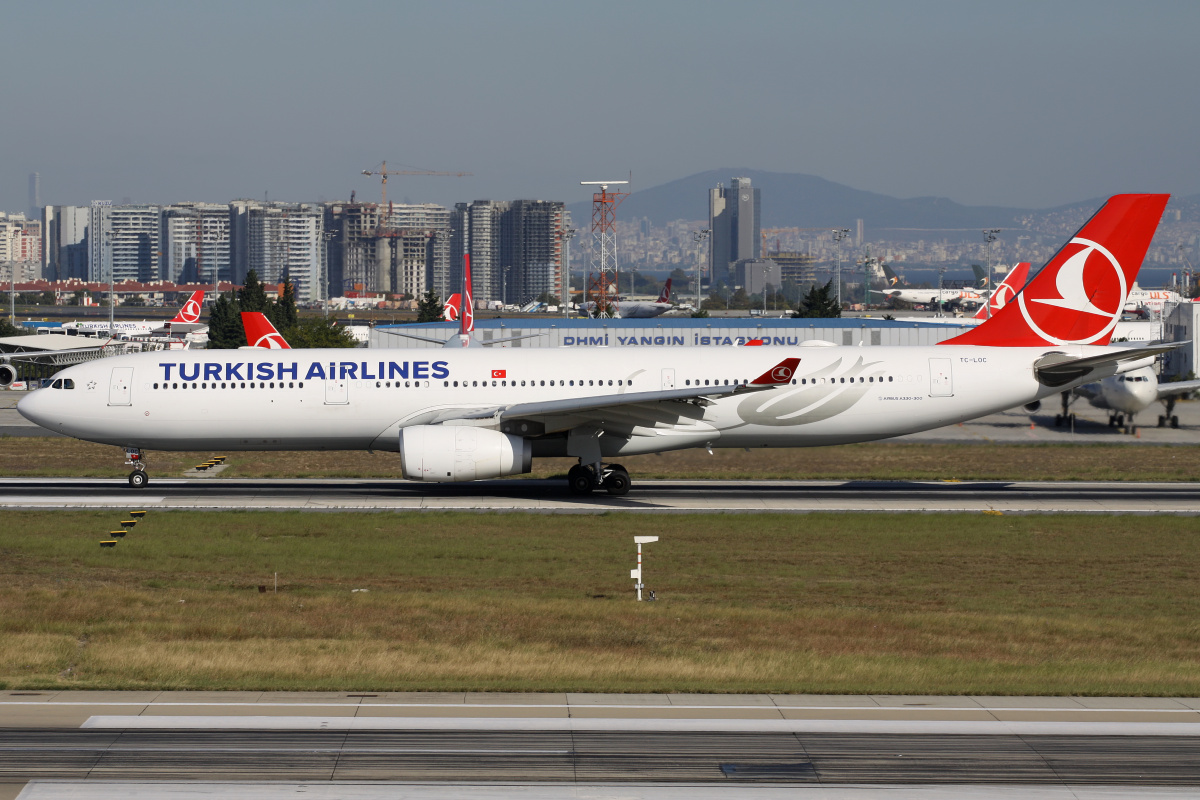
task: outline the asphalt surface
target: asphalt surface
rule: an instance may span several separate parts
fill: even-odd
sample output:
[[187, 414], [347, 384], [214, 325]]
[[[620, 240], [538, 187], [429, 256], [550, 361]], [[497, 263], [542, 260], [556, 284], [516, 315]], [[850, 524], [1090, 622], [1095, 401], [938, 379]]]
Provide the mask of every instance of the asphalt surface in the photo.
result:
[[1136, 483], [936, 482], [659, 480], [635, 482], [630, 494], [618, 498], [599, 491], [585, 497], [572, 496], [560, 480], [479, 481], [468, 484], [426, 484], [394, 480], [332, 479], [194, 479], [156, 478], [152, 475], [148, 488], [132, 490], [123, 479], [0, 478], [0, 508], [105, 508], [134, 506], [158, 509], [443, 510], [526, 511], [549, 513], [600, 513], [617, 510], [650, 513], [812, 512], [817, 511], [1036, 513], [1115, 513], [1200, 514], [1200, 483]]
[[0, 776], [7, 780], [62, 779], [253, 781], [414, 781], [607, 782], [652, 780], [656, 782], [869, 784], [876, 783], [1181, 785], [1200, 787], [1200, 748], [1193, 737], [992, 736], [693, 732], [411, 731], [202, 731], [180, 730], [124, 731], [16, 729], [0, 731]]

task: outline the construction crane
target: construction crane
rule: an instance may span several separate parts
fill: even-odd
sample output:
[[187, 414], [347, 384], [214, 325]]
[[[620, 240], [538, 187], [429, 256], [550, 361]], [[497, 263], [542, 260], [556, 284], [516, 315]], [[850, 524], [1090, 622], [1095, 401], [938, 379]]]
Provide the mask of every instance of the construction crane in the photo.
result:
[[368, 176], [380, 175], [382, 179], [381, 210], [388, 207], [387, 190], [388, 177], [392, 175], [460, 177], [471, 176], [470, 172], [453, 172], [422, 170], [387, 170], [387, 161], [383, 161], [375, 170], [363, 170], [362, 174]]

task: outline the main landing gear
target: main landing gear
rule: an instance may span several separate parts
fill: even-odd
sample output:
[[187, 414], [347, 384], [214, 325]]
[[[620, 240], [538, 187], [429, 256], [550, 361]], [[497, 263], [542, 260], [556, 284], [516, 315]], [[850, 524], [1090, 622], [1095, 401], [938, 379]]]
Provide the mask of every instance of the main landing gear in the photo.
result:
[[126, 462], [127, 467], [132, 465], [133, 469], [128, 476], [128, 481], [131, 488], [139, 489], [145, 487], [148, 483], [149, 478], [145, 468], [142, 451], [138, 448], [133, 448], [125, 447]]
[[1137, 429], [1133, 413], [1126, 418], [1125, 414], [1117, 413], [1109, 415], [1109, 427], [1114, 427], [1120, 429], [1124, 434], [1129, 435], [1136, 434]]
[[603, 488], [609, 495], [620, 496], [627, 494], [631, 486], [631, 481], [628, 471], [620, 464], [605, 464], [591, 465], [577, 464], [569, 470], [567, 480], [570, 491], [577, 495], [587, 495], [597, 488]]
[[1165, 406], [1166, 414], [1158, 416], [1158, 422], [1157, 427], [1162, 428], [1168, 425], [1176, 430], [1179, 426], [1179, 420], [1178, 416], [1173, 414], [1176, 401], [1175, 397], [1171, 396], [1163, 400]]
[[1060, 427], [1065, 425], [1069, 426], [1073, 426], [1075, 421], [1075, 415], [1069, 412], [1069, 408], [1071, 397], [1071, 392], [1061, 392], [1062, 412], [1055, 415], [1055, 426]]

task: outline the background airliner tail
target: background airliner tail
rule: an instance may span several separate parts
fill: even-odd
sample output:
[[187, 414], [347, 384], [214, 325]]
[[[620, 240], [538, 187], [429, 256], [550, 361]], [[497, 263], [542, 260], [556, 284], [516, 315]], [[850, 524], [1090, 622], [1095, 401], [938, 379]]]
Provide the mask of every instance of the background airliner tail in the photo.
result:
[[659, 303], [670, 303], [671, 283], [671, 279], [669, 276], [665, 283], [662, 291], [657, 301]]
[[292, 349], [262, 312], [240, 312], [248, 344], [252, 347], [267, 349]]
[[472, 280], [469, 254], [464, 254], [464, 261], [463, 284], [461, 295], [461, 303], [459, 315], [460, 325], [460, 336], [469, 336], [473, 330], [473, 311]]
[[447, 321], [458, 321], [461, 313], [461, 293], [454, 293], [448, 299], [444, 305], [443, 314], [443, 318]]
[[1112, 196], [1049, 261], [1015, 297], [983, 324], [941, 344], [997, 346], [1033, 346], [1079, 344], [1108, 345], [1169, 198], [1167, 194], [1129, 194]]
[[994, 315], [1010, 301], [1021, 289], [1027, 281], [1028, 273], [1031, 266], [1030, 262], [1019, 262], [990, 295], [986, 304], [980, 306], [973, 318], [978, 319], [987, 319]]
[[202, 311], [205, 289], [195, 291], [184, 304], [179, 312], [169, 321], [173, 323], [195, 323], [199, 321]]

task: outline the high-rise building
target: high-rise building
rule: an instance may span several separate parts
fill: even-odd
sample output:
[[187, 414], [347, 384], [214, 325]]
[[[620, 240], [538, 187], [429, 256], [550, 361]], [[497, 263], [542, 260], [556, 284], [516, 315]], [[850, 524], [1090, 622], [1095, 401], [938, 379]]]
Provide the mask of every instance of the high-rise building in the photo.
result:
[[230, 206], [226, 204], [182, 203], [164, 207], [162, 218], [162, 238], [164, 246], [160, 278], [177, 283], [201, 283], [212, 284], [219, 280], [230, 281], [232, 277], [231, 238], [232, 231]]
[[318, 284], [324, 272], [324, 208], [315, 204], [261, 203], [249, 201], [238, 201], [231, 205], [233, 274], [237, 283], [244, 282], [246, 274], [252, 269], [262, 283], [279, 284], [287, 277], [294, 284], [297, 301], [304, 302], [315, 300], [320, 297]]
[[89, 274], [88, 228], [91, 210], [86, 207], [64, 206], [45, 206], [43, 213], [43, 229], [44, 233], [43, 256], [44, 260], [43, 277], [48, 280], [87, 279]]
[[12, 265], [17, 282], [40, 277], [42, 253], [42, 226], [40, 220], [29, 220], [23, 213], [7, 214], [0, 212], [0, 264]]
[[760, 190], [752, 187], [750, 178], [733, 178], [729, 189], [720, 185], [709, 192], [711, 243], [710, 277], [714, 281], [733, 282], [733, 267], [739, 261], [759, 258], [761, 254], [760, 234], [761, 228], [761, 205]]
[[36, 172], [29, 173], [29, 189], [28, 193], [29, 199], [29, 208], [27, 214], [27, 219], [32, 220], [40, 220], [42, 216], [42, 208], [40, 178], [40, 174]]
[[499, 254], [501, 264], [510, 268], [503, 287], [506, 292], [505, 303], [523, 305], [547, 294], [555, 298], [560, 297], [563, 277], [561, 232], [565, 210], [563, 203], [532, 200], [516, 200], [501, 215]]
[[355, 290], [418, 297], [432, 287], [444, 300], [447, 296], [439, 285], [448, 285], [450, 209], [434, 204], [389, 204], [388, 212], [380, 216], [380, 205], [373, 203], [337, 203], [326, 206], [326, 224], [333, 235], [330, 242], [330, 282], [335, 294]]
[[469, 203], [457, 203], [451, 215], [451, 261], [450, 274], [453, 292], [458, 290], [462, 282], [463, 254], [471, 255], [472, 281], [472, 297], [476, 303], [485, 303], [501, 299], [503, 287], [503, 265], [499, 260], [500, 217], [507, 208], [508, 203], [486, 200], [479, 200]]
[[92, 281], [108, 282], [111, 274], [113, 281], [149, 281], [158, 278], [161, 235], [161, 207], [154, 205], [114, 205], [109, 201], [93, 201], [90, 208], [89, 223], [89, 264], [88, 279]]
[[472, 295], [476, 302], [502, 301], [507, 304], [524, 304], [548, 293], [557, 298], [561, 290], [563, 273], [561, 232], [565, 221], [564, 203], [536, 200], [498, 201], [481, 200], [457, 204], [451, 216], [451, 245], [450, 260], [451, 294], [461, 286], [463, 254], [470, 253], [472, 270]]

